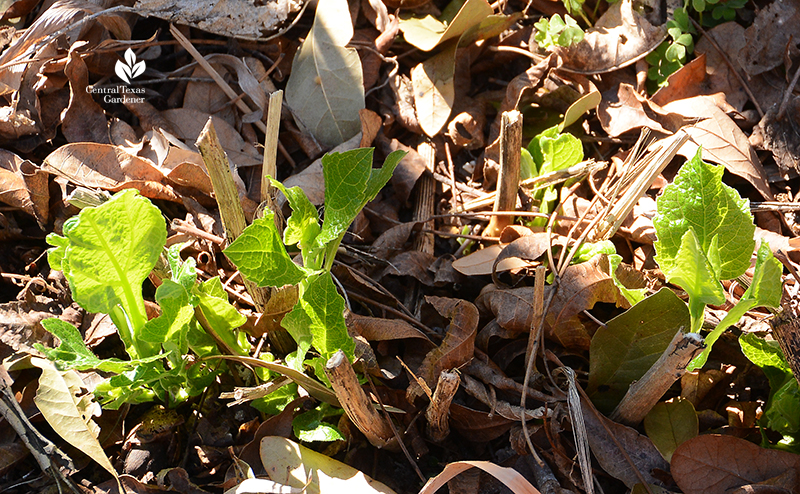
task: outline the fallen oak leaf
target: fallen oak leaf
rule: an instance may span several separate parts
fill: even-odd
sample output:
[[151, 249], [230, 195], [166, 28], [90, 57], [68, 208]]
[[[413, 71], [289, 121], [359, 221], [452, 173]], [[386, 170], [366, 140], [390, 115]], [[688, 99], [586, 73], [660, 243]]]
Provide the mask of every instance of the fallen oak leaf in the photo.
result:
[[800, 455], [782, 451], [762, 448], [746, 440], [731, 436], [707, 434], [691, 439], [680, 445], [673, 454], [671, 464], [671, 473], [684, 494], [723, 494], [743, 485], [759, 483], [778, 476], [788, 471], [800, 469]]

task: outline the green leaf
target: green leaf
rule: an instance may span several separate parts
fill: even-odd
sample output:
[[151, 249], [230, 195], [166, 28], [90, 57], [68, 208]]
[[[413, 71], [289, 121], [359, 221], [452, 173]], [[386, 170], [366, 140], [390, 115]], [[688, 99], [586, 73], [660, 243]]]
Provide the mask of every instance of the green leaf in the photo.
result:
[[744, 314], [751, 309], [762, 306], [771, 307], [779, 307], [782, 294], [782, 286], [781, 277], [783, 268], [780, 262], [774, 258], [767, 242], [762, 241], [757, 254], [754, 276], [750, 286], [735, 306], [731, 308], [715, 329], [708, 334], [705, 339], [705, 349], [686, 368], [691, 371], [701, 368], [706, 362], [714, 343], [728, 328], [737, 323]]
[[410, 44], [424, 51], [429, 51], [447, 40], [458, 38], [470, 29], [478, 25], [493, 12], [491, 7], [486, 0], [467, 0], [459, 10], [456, 16], [448, 23], [443, 22], [430, 15], [423, 17], [415, 17], [411, 14], [405, 13], [400, 13], [400, 28], [406, 41]]
[[67, 248], [69, 244], [69, 240], [65, 237], [63, 237], [54, 233], [47, 234], [46, 240], [48, 244], [53, 246], [55, 246], [47, 250], [48, 260], [51, 269], [58, 270], [63, 270], [62, 263]]
[[158, 355], [144, 359], [129, 361], [125, 361], [118, 359], [100, 359], [87, 348], [78, 329], [66, 322], [55, 318], [42, 320], [41, 325], [49, 332], [58, 337], [61, 342], [60, 346], [55, 349], [48, 349], [37, 343], [33, 343], [35, 347], [53, 361], [58, 369], [63, 371], [70, 369], [86, 370], [94, 369], [106, 372], [119, 373], [128, 371], [138, 365], [160, 359], [162, 356]]
[[276, 415], [283, 411], [286, 406], [298, 397], [298, 385], [292, 382], [285, 385], [277, 389], [268, 395], [251, 402], [251, 406], [257, 410], [268, 415]]
[[610, 275], [614, 283], [628, 302], [633, 306], [646, 298], [647, 290], [646, 288], [628, 288], [620, 281], [616, 273], [622, 261], [622, 257], [616, 254], [614, 249], [614, 252], [608, 255], [610, 268]]
[[270, 179], [272, 185], [279, 189], [286, 197], [292, 209], [292, 214], [288, 220], [286, 228], [284, 232], [284, 244], [289, 245], [298, 244], [302, 251], [314, 245], [313, 243], [320, 231], [319, 220], [317, 209], [310, 201], [305, 193], [299, 186], [293, 187], [287, 189], [282, 183], [274, 179]]
[[33, 357], [31, 363], [42, 370], [37, 391], [34, 400], [35, 404], [54, 431], [70, 444], [94, 460], [110, 473], [119, 481], [117, 474], [97, 438], [100, 429], [92, 419], [91, 407], [92, 409], [91, 394], [80, 398], [76, 395], [84, 384], [75, 371], [59, 372], [49, 360]]
[[764, 418], [768, 427], [784, 435], [790, 435], [800, 432], [800, 392], [797, 381], [794, 377], [777, 341], [767, 341], [751, 333], [745, 333], [740, 336], [739, 341], [742, 351], [748, 359], [763, 370], [770, 382], [771, 394], [765, 408]]
[[314, 347], [326, 359], [334, 354], [338, 349], [342, 349], [351, 361], [354, 357], [355, 344], [348, 334], [343, 315], [344, 309], [344, 299], [338, 293], [329, 272], [325, 272], [311, 278], [305, 290], [300, 296], [298, 303], [291, 312], [284, 317], [282, 324], [292, 335], [303, 334], [307, 331], [311, 334]]
[[327, 0], [318, 3], [315, 18], [309, 34], [303, 42], [293, 61], [291, 73], [286, 88], [286, 102], [293, 110], [294, 116], [300, 120], [316, 139], [326, 146], [333, 147], [349, 139], [358, 133], [361, 127], [359, 113], [365, 106], [362, 67], [357, 51], [346, 46], [353, 36], [353, 25], [346, 0]]
[[[166, 223], [159, 209], [133, 189], [127, 189], [116, 194], [101, 206], [84, 208], [73, 222], [65, 226], [64, 233], [69, 243], [63, 251], [62, 267], [66, 268], [65, 274], [74, 298], [86, 311], [110, 314], [132, 358], [151, 356], [157, 350], [138, 343], [136, 334], [147, 321], [141, 289], [142, 283], [154, 267], [166, 240]], [[116, 306], [122, 306], [126, 317], [122, 317]]]
[[598, 329], [591, 341], [589, 381], [587, 391], [598, 409], [607, 413], [611, 412], [627, 391], [631, 383], [641, 378], [665, 350], [679, 328], [689, 326], [690, 321], [686, 305], [669, 288], [663, 288], [608, 322], [606, 326]]
[[372, 169], [373, 148], [362, 148], [340, 153], [328, 153], [322, 159], [325, 186], [325, 216], [322, 229], [316, 240], [317, 245], [323, 248], [333, 241], [341, 237], [358, 214], [369, 201], [373, 199], [390, 178], [398, 163], [406, 153], [395, 151], [388, 156], [382, 168]]
[[657, 201], [658, 212], [653, 221], [658, 239], [655, 244], [656, 260], [663, 271], [671, 270], [677, 263], [678, 250], [687, 231], [693, 229], [703, 254], [708, 258], [712, 240], [717, 235], [720, 266], [719, 279], [728, 280], [743, 274], [749, 266], [755, 243], [753, 239], [755, 228], [747, 200], [740, 198], [735, 190], [722, 183], [724, 167], [703, 163], [700, 149], [694, 158], [684, 164], [673, 183], [667, 186]]
[[298, 415], [292, 420], [293, 432], [298, 439], [304, 442], [312, 442], [316, 441], [329, 442], [345, 439], [339, 430], [331, 424], [323, 421], [326, 416], [326, 407], [328, 416], [330, 413], [330, 409], [329, 405], [323, 405], [315, 409]]
[[188, 351], [187, 334], [191, 323], [194, 317], [194, 308], [191, 304], [189, 294], [183, 286], [171, 280], [164, 280], [162, 284], [156, 291], [155, 298], [161, 309], [161, 315], [147, 322], [141, 332], [141, 339], [150, 343], [161, 344], [168, 342], [182, 355]]
[[169, 247], [166, 255], [171, 272], [171, 280], [176, 283], [180, 284], [189, 293], [197, 280], [197, 275], [196, 262], [194, 258], [190, 257], [184, 261], [181, 259], [180, 252], [184, 244], [176, 244]]
[[274, 213], [266, 210], [264, 216], [256, 220], [244, 230], [240, 236], [226, 248], [223, 252], [247, 279], [254, 282], [260, 286], [281, 286], [299, 283], [305, 276], [304, 271], [292, 261], [284, 247], [274, 222]]
[[245, 356], [249, 354], [250, 346], [244, 334], [233, 331], [246, 322], [246, 317], [228, 302], [227, 296], [218, 277], [215, 277], [195, 287], [194, 293], [197, 297], [198, 304], [195, 313], [196, 317], [205, 319], [204, 327], [219, 345], [223, 345], [226, 353]]
[[667, 402], [658, 402], [644, 418], [644, 425], [647, 435], [665, 459], [669, 462], [674, 451], [684, 442], [697, 436], [699, 432], [699, 421], [694, 407], [690, 401], [678, 398]]

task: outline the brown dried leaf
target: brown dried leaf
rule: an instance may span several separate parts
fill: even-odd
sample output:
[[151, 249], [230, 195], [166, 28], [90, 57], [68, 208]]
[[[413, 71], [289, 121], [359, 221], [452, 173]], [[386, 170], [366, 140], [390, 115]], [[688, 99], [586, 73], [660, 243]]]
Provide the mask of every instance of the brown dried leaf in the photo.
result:
[[[474, 344], [479, 318], [478, 310], [475, 305], [465, 300], [441, 297], [426, 296], [426, 301], [432, 305], [440, 315], [448, 318], [451, 322], [447, 329], [445, 337], [440, 345], [428, 352], [416, 374], [425, 381], [430, 389], [435, 388], [438, 377], [442, 371], [457, 368], [468, 362], [473, 358]], [[421, 386], [413, 381], [408, 390], [409, 401], [413, 401], [413, 398], [422, 394]]]
[[21, 209], [30, 215], [35, 216], [34, 205], [26, 186], [20, 168], [25, 161], [14, 153], [0, 148], [0, 202]]
[[707, 96], [697, 96], [690, 98], [671, 102], [664, 106], [664, 110], [682, 115], [686, 118], [698, 120], [695, 124], [683, 128], [692, 138], [678, 150], [678, 154], [690, 159], [696, 154], [698, 144], [703, 146], [703, 159], [724, 165], [728, 171], [747, 180], [768, 200], [774, 200], [767, 181], [765, 172], [757, 155], [750, 144], [748, 138], [729, 116], [716, 105], [713, 99]]
[[635, 472], [634, 467], [627, 460], [621, 451], [617, 443], [623, 448], [646, 482], [659, 485], [663, 484], [653, 474], [655, 469], [669, 471], [669, 465], [664, 459], [648, 437], [640, 434], [634, 429], [612, 421], [601, 414], [591, 404], [581, 400], [583, 416], [586, 427], [586, 432], [591, 450], [601, 467], [610, 475], [620, 480], [630, 488], [640, 482], [639, 477]]
[[349, 312], [346, 318], [348, 330], [363, 337], [369, 341], [387, 341], [403, 339], [422, 339], [432, 344], [426, 335], [410, 324], [400, 319], [388, 319], [364, 316], [359, 315]]
[[498, 244], [494, 244], [472, 253], [453, 262], [453, 268], [464, 275], [471, 276], [491, 275], [493, 272], [497, 273], [529, 266], [529, 263], [517, 257], [511, 257], [498, 262], [498, 257], [503, 251], [503, 247]]
[[[743, 70], [738, 63], [738, 55], [746, 43], [744, 35], [746, 29], [736, 22], [732, 21], [718, 25], [706, 31], [706, 35], [702, 37], [695, 45], [695, 53], [706, 56], [706, 76], [707, 94], [724, 93], [728, 103], [738, 110], [742, 110], [749, 99], [745, 90], [733, 73], [731, 68], [720, 53], [709, 40], [710, 36], [724, 52], [724, 54], [744, 76]], [[768, 88], [762, 87], [756, 96], [762, 104], [761, 97]]]
[[89, 80], [88, 70], [78, 50], [86, 46], [87, 42], [77, 42], [70, 49], [65, 69], [65, 74], [69, 80], [70, 94], [69, 105], [63, 114], [62, 123], [62, 131], [68, 142], [92, 142], [104, 144], [110, 144], [109, 127], [104, 111], [100, 105], [96, 103], [91, 95], [87, 91]]
[[638, 94], [633, 86], [629, 84], [623, 83], [616, 87], [603, 93], [603, 99], [597, 110], [598, 117], [603, 128], [611, 137], [617, 137], [631, 130], [645, 127], [668, 134], [677, 131], [685, 122], [680, 115], [670, 113]]
[[612, 5], [585, 35], [584, 40], [567, 48], [557, 47], [555, 51], [564, 60], [560, 69], [583, 74], [594, 74], [608, 72], [625, 67], [644, 57], [656, 48], [666, 38], [666, 32], [663, 26], [654, 26], [648, 22], [646, 18], [635, 11], [631, 0], [623, 0]]
[[463, 437], [471, 441], [478, 442], [486, 442], [491, 441], [505, 434], [512, 426], [514, 422], [495, 413], [491, 414], [487, 412], [475, 410], [456, 403], [451, 403], [449, 411], [452, 426], [461, 433]]
[[397, 150], [401, 150], [407, 153], [397, 166], [392, 176], [391, 181], [396, 197], [403, 203], [407, 203], [412, 191], [418, 180], [427, 169], [426, 160], [413, 148], [405, 145], [395, 139], [393, 139], [387, 143], [384, 142], [382, 146], [386, 154]]
[[434, 256], [428, 253], [414, 250], [402, 252], [392, 258], [389, 264], [378, 277], [379, 280], [388, 275], [401, 276], [410, 276], [426, 286], [433, 286], [433, 274], [429, 269], [431, 265], [435, 260]]
[[738, 62], [750, 76], [760, 74], [782, 65], [787, 58], [798, 55], [796, 44], [800, 38], [800, 11], [796, 2], [774, 2], [759, 11], [752, 25], [745, 30], [745, 43], [738, 55]]
[[750, 138], [750, 142], [755, 144], [758, 148], [770, 151], [781, 170], [796, 170], [800, 168], [800, 140], [795, 130], [798, 126], [797, 111], [800, 107], [800, 101], [796, 97], [789, 100], [782, 118], [778, 118], [778, 108], [774, 107], [770, 108], [755, 128]]
[[403, 252], [403, 248], [414, 229], [418, 230], [421, 226], [421, 222], [407, 222], [392, 227], [380, 235], [372, 244], [369, 251], [377, 258], [387, 260]]
[[671, 470], [673, 477], [683, 492], [687, 494], [723, 494], [734, 488], [749, 484], [756, 484], [778, 476], [790, 470], [797, 471], [800, 467], [800, 455], [782, 451], [762, 448], [746, 440], [730, 436], [705, 434], [685, 442], [672, 455]]
[[703, 89], [701, 85], [705, 79], [706, 75], [706, 58], [704, 54], [701, 54], [676, 71], [667, 78], [667, 84], [659, 89], [650, 99], [651, 102], [662, 107], [671, 101], [689, 98], [701, 94]]
[[530, 235], [526, 235], [512, 242], [504, 247], [495, 260], [493, 264], [491, 273], [494, 283], [499, 285], [499, 281], [496, 275], [500, 263], [508, 259], [520, 259], [526, 261], [535, 261], [551, 248], [551, 234], [544, 232], [538, 232]]
[[165, 176], [149, 161], [129, 154], [121, 148], [108, 144], [86, 143], [73, 143], [60, 147], [45, 158], [42, 169], [48, 172], [65, 178], [71, 182], [89, 188], [98, 188], [114, 191], [135, 187], [143, 195], [148, 198], [180, 202], [179, 198], [169, 185], [164, 184]]
[[569, 340], [565, 341], [560, 336], [561, 327], [584, 310], [591, 309], [596, 302], [614, 303], [619, 307], [629, 308], [631, 306], [621, 294], [609, 274], [609, 264], [607, 255], [599, 255], [586, 262], [568, 267], [563, 275], [557, 292], [551, 303], [550, 308], [545, 318], [546, 326], [550, 328], [551, 335], [561, 342], [565, 346], [589, 349], [590, 339], [587, 333], [585, 339]]

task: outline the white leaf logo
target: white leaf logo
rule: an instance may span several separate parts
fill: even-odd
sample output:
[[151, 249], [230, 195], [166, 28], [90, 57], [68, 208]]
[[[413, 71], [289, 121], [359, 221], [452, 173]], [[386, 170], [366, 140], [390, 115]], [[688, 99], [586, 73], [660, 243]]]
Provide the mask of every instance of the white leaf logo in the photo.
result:
[[144, 61], [136, 62], [136, 56], [130, 48], [125, 51], [124, 56], [125, 62], [121, 61], [117, 61], [115, 68], [115, 74], [126, 83], [130, 84], [131, 80], [142, 74], [146, 69]]

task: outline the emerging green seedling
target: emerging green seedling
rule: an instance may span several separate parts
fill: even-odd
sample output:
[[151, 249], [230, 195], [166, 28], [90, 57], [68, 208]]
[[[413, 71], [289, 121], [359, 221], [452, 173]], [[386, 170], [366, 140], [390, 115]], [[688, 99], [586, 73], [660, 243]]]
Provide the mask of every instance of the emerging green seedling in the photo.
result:
[[585, 33], [578, 24], [576, 20], [569, 15], [565, 15], [563, 20], [559, 14], [554, 14], [549, 20], [544, 17], [534, 24], [536, 31], [534, 38], [537, 44], [542, 48], [548, 48], [554, 46], [568, 47], [583, 40]]
[[[742, 275], [750, 266], [751, 257], [755, 247], [753, 218], [749, 211], [749, 203], [730, 187], [722, 183], [723, 167], [703, 163], [700, 149], [694, 158], [684, 164], [673, 183], [667, 186], [657, 201], [657, 214], [653, 220], [658, 239], [655, 243], [656, 259], [668, 282], [678, 285], [686, 291], [689, 297], [688, 305], [691, 318], [691, 332], [700, 332], [703, 323], [705, 306], [725, 304], [725, 294], [720, 280], [730, 280]], [[737, 322], [746, 311], [758, 306], [778, 307], [781, 296], [781, 264], [773, 257], [767, 242], [762, 242], [758, 250], [752, 283], [740, 300], [706, 338], [706, 349], [689, 365], [689, 370], [697, 369], [705, 363], [712, 345], [724, 330]]]

